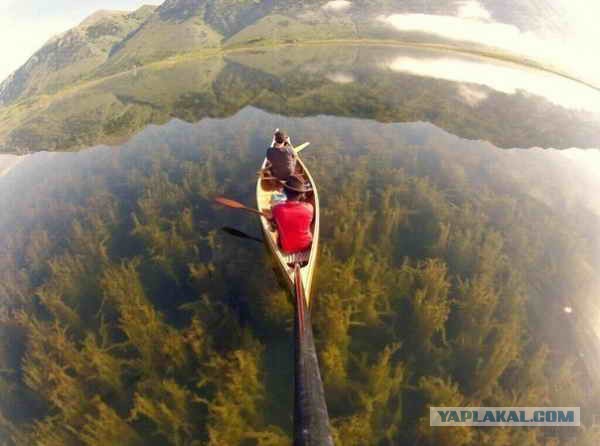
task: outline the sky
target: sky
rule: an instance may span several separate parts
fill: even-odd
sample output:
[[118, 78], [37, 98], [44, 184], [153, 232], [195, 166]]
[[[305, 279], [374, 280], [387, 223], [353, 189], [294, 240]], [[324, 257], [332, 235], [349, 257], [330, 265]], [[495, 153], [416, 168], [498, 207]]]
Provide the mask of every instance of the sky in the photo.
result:
[[0, 66], [0, 82], [22, 65], [50, 38], [75, 26], [92, 13], [100, 9], [121, 10], [133, 10], [145, 4], [160, 4], [161, 0], [15, 0], [0, 0], [0, 52], [2, 59]]

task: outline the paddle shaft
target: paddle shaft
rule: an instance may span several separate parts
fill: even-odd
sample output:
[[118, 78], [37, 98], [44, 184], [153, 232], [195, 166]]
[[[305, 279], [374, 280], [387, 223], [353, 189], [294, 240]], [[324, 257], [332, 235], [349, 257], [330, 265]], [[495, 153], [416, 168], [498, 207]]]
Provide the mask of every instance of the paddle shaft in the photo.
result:
[[269, 219], [269, 216], [266, 214], [258, 210], [247, 207], [243, 206], [245, 207], [239, 208], [232, 208], [234, 209], [238, 209], [253, 213], [261, 216], [265, 218]]
[[225, 197], [218, 197], [214, 199], [217, 203], [232, 209], [236, 209], [257, 214], [265, 218], [269, 219], [268, 215], [260, 211], [246, 206], [234, 200], [223, 198]]
[[310, 314], [306, 304], [304, 289], [301, 278], [300, 267], [296, 263], [295, 268], [295, 286], [296, 314], [294, 327], [295, 331], [295, 393], [294, 416], [294, 446], [333, 446], [333, 442], [328, 413], [313, 335]]

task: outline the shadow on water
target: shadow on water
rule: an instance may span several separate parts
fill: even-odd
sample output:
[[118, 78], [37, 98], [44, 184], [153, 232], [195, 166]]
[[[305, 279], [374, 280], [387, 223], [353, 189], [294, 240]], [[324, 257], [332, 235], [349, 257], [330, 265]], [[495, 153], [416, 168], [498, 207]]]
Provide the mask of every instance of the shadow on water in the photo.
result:
[[251, 236], [241, 231], [234, 228], [228, 227], [222, 227], [221, 230], [226, 233], [233, 236], [241, 239], [245, 239], [255, 241], [261, 243], [263, 243], [263, 239], [257, 237]]

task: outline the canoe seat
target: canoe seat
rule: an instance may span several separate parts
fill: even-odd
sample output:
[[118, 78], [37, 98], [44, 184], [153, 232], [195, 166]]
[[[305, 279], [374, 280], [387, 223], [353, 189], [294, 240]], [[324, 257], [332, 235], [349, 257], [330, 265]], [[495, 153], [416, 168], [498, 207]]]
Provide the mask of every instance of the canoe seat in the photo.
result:
[[285, 262], [288, 266], [293, 267], [296, 263], [300, 263], [301, 267], [308, 263], [310, 257], [311, 249], [303, 251], [297, 253], [289, 254], [282, 253]]

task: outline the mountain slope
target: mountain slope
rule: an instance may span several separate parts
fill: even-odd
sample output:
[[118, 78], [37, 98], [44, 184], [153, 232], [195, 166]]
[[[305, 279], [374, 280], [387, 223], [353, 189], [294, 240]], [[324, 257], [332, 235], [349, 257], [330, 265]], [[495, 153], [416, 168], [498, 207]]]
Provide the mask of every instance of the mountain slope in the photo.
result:
[[[0, 85], [0, 106], [33, 96], [53, 92], [81, 79], [95, 79], [129, 70], [136, 67], [182, 53], [211, 49], [215, 50], [286, 43], [348, 39], [382, 39], [408, 43], [453, 45], [466, 51], [485, 52], [493, 49], [493, 54], [503, 56], [509, 54], [503, 50], [496, 51], [485, 43], [440, 34], [427, 23], [418, 29], [397, 27], [384, 19], [394, 15], [416, 15], [418, 20], [440, 16], [442, 21], [454, 18], [466, 18], [481, 26], [496, 23], [512, 33], [564, 28], [558, 9], [549, 7], [553, 0], [539, 0], [533, 3], [522, 0], [485, 0], [475, 1], [453, 0], [172, 0], [167, 0], [159, 7], [146, 6], [133, 13], [104, 11], [93, 15], [79, 26], [50, 41], [31, 58], [26, 64]], [[520, 56], [515, 56], [519, 62], [537, 66], [545, 65]], [[541, 14], [545, 10], [554, 11], [550, 14]]]
[[110, 58], [98, 71], [99, 75], [111, 74], [142, 64], [180, 53], [209, 48], [219, 48], [224, 40], [271, 13], [275, 6], [275, 0], [166, 0], [138, 30], [118, 45], [111, 54]]
[[152, 6], [145, 6], [134, 12], [112, 11], [99, 11], [85, 20], [78, 26], [62, 34], [51, 39], [38, 51], [27, 62], [0, 85], [0, 105], [11, 102], [20, 97], [55, 91], [90, 74], [93, 70], [106, 61], [112, 47], [141, 25], [156, 8]]
[[222, 39], [221, 35], [204, 22], [204, 16], [206, 8], [206, 0], [167, 0], [133, 33], [121, 42], [114, 48], [105, 64], [98, 71], [99, 75], [111, 74], [134, 66], [170, 56], [176, 53], [190, 51], [201, 48], [218, 48]]

